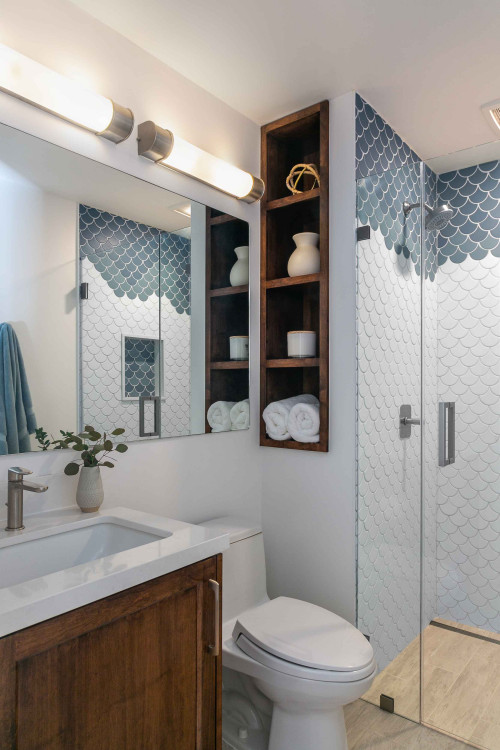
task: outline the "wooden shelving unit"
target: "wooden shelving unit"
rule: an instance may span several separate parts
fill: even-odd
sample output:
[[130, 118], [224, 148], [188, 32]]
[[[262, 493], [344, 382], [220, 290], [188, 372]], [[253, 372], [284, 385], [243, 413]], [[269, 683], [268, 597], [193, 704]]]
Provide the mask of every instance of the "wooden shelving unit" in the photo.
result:
[[[234, 252], [235, 247], [249, 244], [248, 223], [231, 216], [207, 207], [206, 212], [206, 323], [205, 360], [205, 415], [212, 403], [219, 400], [238, 401], [248, 398], [249, 386], [249, 361], [230, 361], [229, 356], [229, 337], [235, 335], [249, 335], [249, 285], [235, 287], [229, 286], [229, 277], [230, 271], [236, 260]], [[205, 432], [212, 431], [205, 419]]]
[[[262, 158], [261, 175], [266, 185], [266, 191], [261, 204], [261, 312], [260, 401], [261, 413], [270, 402], [304, 393], [313, 393], [320, 400], [320, 439], [318, 443], [301, 443], [293, 441], [275, 441], [267, 437], [263, 418], [260, 427], [260, 445], [323, 452], [328, 451], [329, 284], [329, 106], [325, 101], [263, 126], [261, 133]], [[287, 262], [294, 249], [293, 234], [310, 231], [319, 233], [320, 273], [290, 278], [287, 273]], [[304, 359], [287, 358], [287, 331], [302, 330], [316, 330], [318, 346], [316, 357]], [[305, 182], [302, 193], [291, 196], [284, 182], [291, 169], [296, 163], [314, 163], [319, 167], [321, 186], [312, 189], [312, 182]]]

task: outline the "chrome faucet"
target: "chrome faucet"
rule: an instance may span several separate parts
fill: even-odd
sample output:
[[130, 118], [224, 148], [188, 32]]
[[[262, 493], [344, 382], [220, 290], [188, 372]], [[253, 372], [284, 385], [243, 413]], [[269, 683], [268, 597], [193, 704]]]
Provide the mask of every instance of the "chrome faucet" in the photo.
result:
[[24, 481], [24, 476], [32, 474], [31, 470], [20, 467], [11, 467], [8, 471], [8, 499], [6, 504], [8, 509], [8, 513], [6, 531], [20, 530], [24, 528], [23, 521], [23, 495], [24, 491], [39, 493], [47, 492], [48, 486]]

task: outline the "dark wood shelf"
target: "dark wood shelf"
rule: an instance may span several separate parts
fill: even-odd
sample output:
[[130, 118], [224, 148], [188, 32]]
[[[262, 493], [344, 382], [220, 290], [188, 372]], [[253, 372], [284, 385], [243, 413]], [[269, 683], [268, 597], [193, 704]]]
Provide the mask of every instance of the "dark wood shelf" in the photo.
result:
[[218, 225], [233, 222], [242, 221], [231, 215], [225, 214], [221, 214], [219, 215], [213, 216], [209, 218], [209, 225]]
[[325, 452], [320, 442], [316, 443], [301, 443], [293, 440], [279, 441], [273, 440], [266, 435], [263, 439], [262, 437], [259, 445], [268, 447], [292, 449], [295, 450], [302, 450], [320, 452]]
[[266, 210], [271, 211], [277, 209], [286, 207], [307, 201], [318, 199], [320, 196], [320, 188], [315, 188], [301, 193], [288, 195], [288, 196], [270, 201], [266, 203]]
[[231, 286], [227, 287], [223, 287], [209, 290], [208, 295], [210, 297], [215, 297], [248, 293], [249, 289], [249, 285], [242, 285], [233, 287]]
[[[248, 223], [235, 217], [207, 207], [206, 212], [206, 294], [205, 317], [206, 334], [205, 343], [205, 415], [212, 403], [220, 400], [229, 401], [239, 401], [249, 397], [249, 361], [230, 361], [229, 336], [249, 334], [248, 284], [235, 287], [229, 285], [230, 271], [237, 259], [234, 250], [237, 246], [248, 245], [249, 239]], [[205, 419], [205, 432], [211, 432], [211, 428]]]
[[[267, 436], [264, 420], [260, 419], [260, 442], [261, 446], [318, 452], [328, 452], [329, 394], [329, 110], [329, 103], [324, 101], [264, 126], [261, 131], [262, 159], [261, 174], [267, 188], [261, 207], [261, 302], [260, 403], [261, 413], [270, 402], [309, 392], [319, 398], [320, 432], [318, 443], [302, 443], [293, 440], [275, 441]], [[319, 234], [320, 269], [318, 273], [296, 277], [287, 276], [288, 261], [294, 249], [293, 235], [302, 232], [313, 232]], [[287, 357], [287, 332], [293, 330], [311, 330], [317, 333], [317, 356], [303, 359]], [[313, 189], [313, 176], [306, 176], [300, 187], [304, 192], [293, 195], [287, 194], [286, 177], [296, 163], [315, 163], [319, 170], [321, 185]]]
[[269, 289], [294, 286], [319, 282], [321, 277], [319, 273], [312, 274], [293, 277], [289, 277], [274, 279], [269, 279], [264, 282], [266, 288]]
[[231, 361], [215, 361], [210, 363], [210, 369], [224, 370], [247, 369], [249, 368], [249, 364], [248, 360], [242, 361], [233, 360]]
[[297, 358], [289, 357], [291, 358], [268, 359], [266, 363], [266, 368], [289, 368], [312, 367], [319, 367], [320, 359], [311, 357], [305, 358]]

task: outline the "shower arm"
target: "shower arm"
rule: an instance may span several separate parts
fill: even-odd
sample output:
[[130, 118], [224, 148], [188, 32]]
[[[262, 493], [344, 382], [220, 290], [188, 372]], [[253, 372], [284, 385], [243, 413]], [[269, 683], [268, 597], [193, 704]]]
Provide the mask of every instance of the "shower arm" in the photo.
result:
[[[421, 205], [420, 202], [415, 203], [411, 204], [405, 201], [403, 204], [403, 208], [404, 214], [406, 217], [412, 209], [415, 208], [420, 208]], [[428, 204], [424, 202], [424, 207], [428, 212], [432, 212], [433, 211], [432, 207]]]

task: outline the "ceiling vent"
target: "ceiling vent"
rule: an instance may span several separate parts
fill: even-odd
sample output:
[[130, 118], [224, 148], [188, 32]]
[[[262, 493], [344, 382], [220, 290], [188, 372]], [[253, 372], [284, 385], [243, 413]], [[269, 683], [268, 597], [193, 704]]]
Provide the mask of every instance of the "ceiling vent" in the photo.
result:
[[482, 106], [482, 111], [490, 126], [494, 131], [499, 138], [500, 136], [500, 99], [489, 103]]

